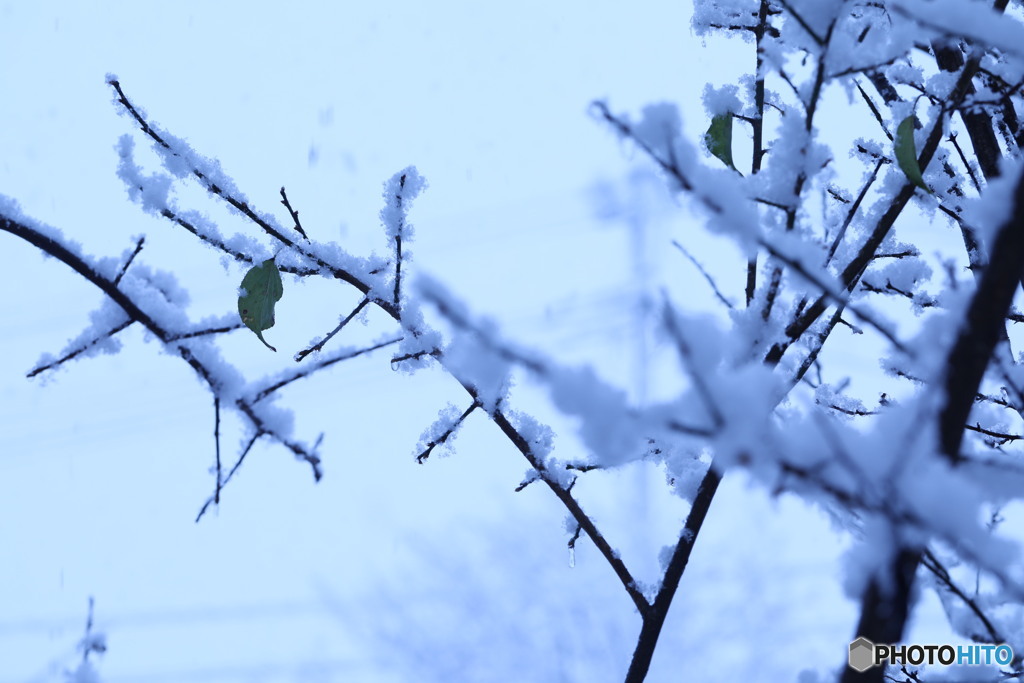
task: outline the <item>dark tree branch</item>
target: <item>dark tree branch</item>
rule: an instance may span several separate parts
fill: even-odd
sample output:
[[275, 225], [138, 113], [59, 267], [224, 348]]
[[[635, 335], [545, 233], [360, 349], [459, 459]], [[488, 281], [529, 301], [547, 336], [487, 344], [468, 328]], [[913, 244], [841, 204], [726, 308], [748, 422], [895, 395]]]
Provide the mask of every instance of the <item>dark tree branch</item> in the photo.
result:
[[627, 683], [641, 683], [646, 677], [666, 616], [691, 555], [695, 541], [699, 534], [721, 479], [721, 475], [710, 466], [700, 484], [676, 546], [665, 572], [660, 589], [649, 611], [641, 613], [643, 617], [642, 627], [625, 681]]
[[991, 250], [990, 261], [982, 276], [963, 325], [948, 360], [944, 386], [946, 401], [940, 417], [940, 447], [954, 465], [960, 460], [959, 450], [964, 428], [983, 376], [997, 344], [1005, 333], [1005, 319], [1011, 308], [1012, 299], [1024, 269], [1024, 175], [1015, 190], [1011, 217], [999, 230]]

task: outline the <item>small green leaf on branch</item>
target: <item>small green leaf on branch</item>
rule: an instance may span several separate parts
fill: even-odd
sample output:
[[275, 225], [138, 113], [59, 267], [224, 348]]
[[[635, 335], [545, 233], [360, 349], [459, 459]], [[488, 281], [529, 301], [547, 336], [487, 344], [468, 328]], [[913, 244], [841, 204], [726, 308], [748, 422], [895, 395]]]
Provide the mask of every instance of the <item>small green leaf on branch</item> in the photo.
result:
[[729, 113], [714, 116], [704, 138], [705, 144], [711, 154], [722, 161], [729, 167], [736, 170], [733, 160], [732, 151], [732, 127], [733, 115]]
[[264, 339], [262, 332], [274, 326], [275, 322], [274, 311], [275, 303], [283, 297], [283, 285], [280, 273], [273, 258], [251, 267], [244, 277], [241, 284], [242, 292], [238, 300], [238, 310], [242, 321], [267, 347], [276, 352], [275, 348]]
[[914, 136], [914, 131], [916, 118], [913, 114], [902, 120], [898, 127], [895, 142], [895, 153], [898, 164], [910, 182], [932, 195], [932, 192], [925, 183], [918, 162]]

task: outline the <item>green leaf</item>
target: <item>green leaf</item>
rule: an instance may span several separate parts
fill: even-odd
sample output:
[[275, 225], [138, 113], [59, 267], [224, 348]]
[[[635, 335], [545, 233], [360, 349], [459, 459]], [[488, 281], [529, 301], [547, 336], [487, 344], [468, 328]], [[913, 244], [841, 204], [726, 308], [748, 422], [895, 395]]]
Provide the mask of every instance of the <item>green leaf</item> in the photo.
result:
[[704, 138], [705, 144], [711, 154], [722, 161], [729, 167], [736, 170], [732, 155], [732, 123], [733, 117], [731, 113], [714, 116]]
[[275, 348], [264, 340], [262, 332], [274, 326], [275, 322], [274, 310], [275, 303], [283, 297], [283, 283], [273, 257], [251, 268], [243, 278], [241, 285], [244, 292], [238, 299], [238, 310], [242, 321], [267, 347], [276, 352]]
[[895, 153], [898, 164], [910, 182], [932, 195], [932, 192], [925, 183], [918, 163], [914, 137], [914, 127], [916, 119], [915, 115], [910, 115], [899, 124], [895, 140]]

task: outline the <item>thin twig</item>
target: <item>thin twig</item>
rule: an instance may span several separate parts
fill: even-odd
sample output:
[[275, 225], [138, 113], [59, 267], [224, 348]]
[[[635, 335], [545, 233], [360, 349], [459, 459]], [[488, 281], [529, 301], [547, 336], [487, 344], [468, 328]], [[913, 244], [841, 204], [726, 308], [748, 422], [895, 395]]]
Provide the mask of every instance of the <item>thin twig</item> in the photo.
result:
[[948, 590], [959, 598], [977, 617], [987, 631], [988, 642], [996, 644], [1006, 642], [1004, 637], [999, 633], [976, 602], [964, 593], [953, 581], [947, 569], [930, 550], [925, 550], [922, 559], [922, 563]]
[[206, 328], [190, 332], [170, 335], [170, 340], [174, 341], [206, 336], [226, 333], [246, 327], [241, 323], [213, 328]]
[[36, 367], [31, 370], [25, 377], [32, 378], [48, 370], [56, 368], [66, 362], [75, 358], [89, 350], [102, 341], [111, 338], [116, 334], [130, 326], [135, 321], [128, 319], [107, 332], [88, 341], [57, 359]]
[[366, 347], [353, 350], [349, 349], [338, 352], [334, 355], [312, 364], [305, 365], [300, 369], [287, 372], [283, 378], [256, 392], [253, 399], [254, 403], [261, 401], [272, 393], [293, 382], [310, 376], [320, 370], [340, 362], [354, 358], [388, 346], [396, 344], [402, 341], [403, 337], [395, 337], [371, 345]]
[[977, 191], [981, 192], [981, 186], [979, 181], [975, 174], [973, 169], [959, 143], [956, 134], [951, 132], [948, 139], [953, 145], [973, 184]]
[[540, 474], [535, 470], [530, 470], [526, 476], [514, 490], [516, 492], [520, 492], [533, 483], [541, 480]]
[[863, 88], [858, 80], [853, 80], [859, 92], [887, 138], [891, 141], [894, 139], [892, 134], [888, 129], [882, 116], [879, 110], [870, 97]]
[[216, 480], [216, 487], [214, 499], [215, 504], [220, 504], [220, 494], [222, 486], [222, 470], [220, 446], [220, 397], [215, 395], [214, 400], [215, 426], [214, 432], [215, 442]]
[[472, 412], [482, 405], [478, 402], [474, 401], [441, 435], [427, 443], [423, 451], [417, 455], [415, 459], [418, 464], [423, 464], [429, 457], [432, 451], [438, 446], [446, 443], [456, 432], [461, 425]]
[[710, 275], [689, 251], [684, 248], [678, 241], [672, 239], [672, 244], [680, 250], [686, 257], [698, 270], [707, 282], [715, 295], [728, 309], [733, 310], [735, 309], [734, 305], [721, 293], [712, 277]]
[[135, 258], [139, 254], [143, 247], [145, 239], [143, 235], [137, 242], [135, 248], [126, 261], [122, 266], [114, 280], [114, 284], [115, 286], [119, 285], [120, 281]]
[[219, 494], [220, 490], [229, 482], [242, 464], [253, 446], [263, 434], [257, 431], [250, 439], [246, 445], [242, 450], [236, 462], [221, 483], [214, 495], [210, 496], [203, 504], [195, 520], [197, 524], [204, 515], [211, 504], [218, 502]]
[[312, 353], [321, 351], [326, 343], [334, 336], [364, 308], [370, 302], [365, 296], [350, 313], [330, 332], [322, 339], [311, 347], [297, 352], [294, 358], [295, 362], [300, 362], [307, 356]]
[[868, 180], [862, 187], [852, 205], [848, 208], [846, 216], [842, 225], [838, 231], [831, 244], [825, 261], [825, 266], [829, 265], [845, 234], [869, 189], [874, 182], [885, 160], [879, 158]]
[[695, 388], [710, 416], [716, 432], [725, 426], [725, 418], [710, 387], [706, 382], [701, 368], [694, 357], [691, 346], [680, 325], [675, 311], [665, 296], [663, 304], [663, 319], [665, 327], [669, 334], [683, 363], [686, 367]]
[[298, 211], [293, 209], [288, 199], [285, 188], [282, 185], [280, 192], [282, 199], [281, 203], [286, 207], [294, 222], [294, 228], [305, 240], [309, 241], [308, 236], [302, 227], [299, 218]]
[[[395, 276], [393, 303], [396, 309], [400, 309], [401, 278], [402, 256], [402, 234], [404, 226], [404, 218], [400, 218], [395, 234], [395, 249], [396, 253]], [[403, 174], [399, 180], [399, 191], [395, 197], [398, 209], [399, 216], [404, 216], [403, 205], [403, 197], [402, 190], [404, 190], [407, 175]]]

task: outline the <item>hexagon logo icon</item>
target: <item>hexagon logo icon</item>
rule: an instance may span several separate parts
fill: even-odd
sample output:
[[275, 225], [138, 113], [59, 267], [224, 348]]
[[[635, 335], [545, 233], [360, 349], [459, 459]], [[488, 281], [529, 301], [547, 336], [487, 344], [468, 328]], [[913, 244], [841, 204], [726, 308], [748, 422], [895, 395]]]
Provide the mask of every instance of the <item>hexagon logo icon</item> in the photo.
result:
[[874, 643], [863, 637], [859, 637], [850, 643], [848, 663], [851, 668], [858, 672], [863, 672], [870, 668], [874, 665]]

